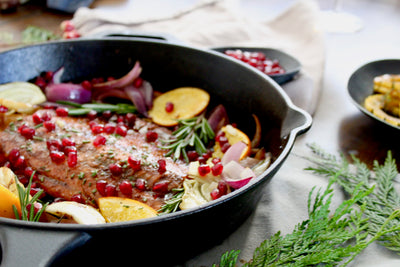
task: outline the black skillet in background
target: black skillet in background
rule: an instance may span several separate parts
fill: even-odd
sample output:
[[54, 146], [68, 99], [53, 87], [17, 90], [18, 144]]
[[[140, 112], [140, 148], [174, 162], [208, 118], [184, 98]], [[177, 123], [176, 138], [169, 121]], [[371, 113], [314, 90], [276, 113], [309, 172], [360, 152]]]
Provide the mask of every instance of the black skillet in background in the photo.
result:
[[110, 76], [119, 77], [126, 73], [138, 59], [143, 67], [142, 77], [150, 82], [156, 90], [165, 91], [182, 86], [194, 86], [203, 88], [211, 94], [211, 106], [220, 103], [225, 105], [231, 120], [252, 137], [254, 133], [254, 122], [250, 114], [255, 114], [260, 118], [263, 130], [262, 145], [273, 154], [274, 161], [268, 170], [244, 187], [228, 195], [200, 207], [144, 220], [100, 225], [77, 225], [36, 223], [0, 218], [0, 240], [2, 255], [2, 266], [81, 266], [85, 264], [92, 266], [166, 266], [180, 263], [221, 242], [244, 222], [254, 210], [263, 193], [263, 189], [285, 161], [298, 135], [308, 130], [312, 121], [309, 114], [293, 105], [280, 86], [267, 76], [242, 63], [214, 51], [203, 50], [177, 44], [172, 44], [164, 40], [153, 39], [112, 37], [53, 42], [21, 48], [0, 53], [0, 83], [16, 81], [27, 81], [38, 75], [43, 71], [56, 70], [64, 65], [65, 73], [62, 79], [66, 81], [79, 81], [93, 77]]

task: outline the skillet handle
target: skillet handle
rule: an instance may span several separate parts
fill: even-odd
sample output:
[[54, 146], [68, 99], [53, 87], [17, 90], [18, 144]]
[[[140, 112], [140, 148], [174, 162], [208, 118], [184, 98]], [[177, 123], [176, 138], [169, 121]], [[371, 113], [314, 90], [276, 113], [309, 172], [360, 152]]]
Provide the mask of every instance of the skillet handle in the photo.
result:
[[27, 228], [19, 228], [18, 226], [0, 225], [0, 241], [2, 252], [1, 257], [1, 267], [10, 267], [31, 266], [46, 267], [51, 265], [54, 260], [63, 254], [65, 254], [87, 242], [92, 237], [88, 234], [83, 232], [73, 231], [61, 231], [63, 230], [54, 231], [49, 229]]
[[124, 30], [126, 31], [117, 31], [119, 32], [111, 31], [105, 31], [89, 36], [85, 36], [87, 37], [102, 38], [122, 38], [138, 40], [155, 41], [160, 41], [175, 44], [182, 45], [186, 44], [181, 40], [180, 40], [172, 35], [166, 33], [156, 32], [149, 32], [147, 31], [145, 32], [129, 30]]

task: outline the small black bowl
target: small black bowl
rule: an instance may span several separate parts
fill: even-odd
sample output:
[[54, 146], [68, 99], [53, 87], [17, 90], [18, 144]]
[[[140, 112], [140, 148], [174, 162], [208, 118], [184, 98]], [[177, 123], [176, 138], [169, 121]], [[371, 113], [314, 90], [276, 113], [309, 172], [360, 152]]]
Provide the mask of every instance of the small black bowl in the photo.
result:
[[281, 66], [285, 69], [285, 73], [281, 74], [277, 74], [267, 75], [274, 80], [279, 84], [283, 84], [293, 79], [295, 75], [299, 72], [301, 68], [301, 63], [297, 59], [290, 55], [286, 53], [279, 50], [270, 48], [250, 47], [216, 47], [211, 50], [217, 51], [223, 53], [227, 50], [236, 50], [238, 49], [243, 51], [254, 52], [260, 52], [264, 53], [266, 57], [272, 60], [278, 60]]
[[350, 76], [347, 87], [350, 96], [354, 104], [365, 114], [376, 120], [394, 128], [400, 129], [400, 127], [393, 125], [369, 112], [364, 106], [364, 102], [367, 97], [373, 93], [373, 81], [375, 77], [385, 74], [400, 74], [400, 59], [384, 59], [370, 62], [360, 67]]

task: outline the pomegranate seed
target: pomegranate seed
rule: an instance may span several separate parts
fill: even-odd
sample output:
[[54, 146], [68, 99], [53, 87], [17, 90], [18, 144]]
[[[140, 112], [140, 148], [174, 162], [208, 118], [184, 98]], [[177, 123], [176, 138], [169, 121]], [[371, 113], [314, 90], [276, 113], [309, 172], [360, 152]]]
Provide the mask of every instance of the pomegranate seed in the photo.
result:
[[14, 168], [18, 169], [19, 170], [25, 169], [26, 167], [26, 162], [24, 156], [19, 156], [17, 160], [16, 160], [14, 164]]
[[[33, 188], [31, 187], [30, 191], [30, 195], [33, 197], [34, 196], [40, 191], [42, 190], [39, 188]], [[41, 198], [43, 194], [40, 194], [42, 195], [38, 198]]]
[[78, 203], [82, 203], [83, 204], [85, 202], [83, 196], [80, 194], [76, 194], [71, 197], [71, 201], [74, 201]]
[[141, 87], [143, 83], [143, 79], [140, 77], [139, 77], [135, 79], [133, 83], [134, 87], [139, 88]]
[[75, 29], [75, 27], [72, 22], [71, 20], [65, 20], [61, 22], [60, 27], [63, 32], [65, 32], [70, 31]]
[[33, 128], [28, 127], [24, 127], [21, 131], [21, 135], [25, 137], [27, 139], [33, 139], [33, 137], [35, 134], [35, 129]]
[[125, 126], [119, 125], [121, 126], [116, 127], [115, 132], [117, 134], [124, 137], [127, 135], [127, 128]]
[[[39, 202], [34, 202], [33, 207], [33, 211], [35, 216], [42, 208], [44, 206]], [[28, 212], [28, 217], [30, 216], [29, 214], [32, 208], [32, 204], [28, 204], [26, 207], [26, 211]]]
[[17, 149], [15, 148], [13, 149], [9, 152], [8, 159], [11, 163], [13, 163], [17, 161], [17, 160], [20, 156], [20, 151]]
[[50, 116], [52, 115], [47, 112], [43, 112], [45, 113], [42, 113], [41, 117], [44, 122], [46, 121], [50, 121], [52, 117]]
[[166, 181], [161, 181], [159, 182], [158, 182], [154, 184], [152, 189], [154, 192], [161, 193], [167, 193], [168, 191], [168, 187], [169, 183]]
[[8, 108], [2, 105], [0, 105], [0, 113], [4, 113], [8, 112]]
[[136, 180], [135, 185], [137, 189], [142, 191], [146, 190], [146, 187], [147, 183], [145, 179], [140, 178]]
[[93, 144], [96, 148], [97, 147], [105, 144], [107, 140], [104, 136], [100, 135], [99, 135], [94, 139]]
[[174, 108], [174, 104], [171, 102], [167, 102], [165, 107], [165, 111], [168, 113], [172, 112]]
[[91, 85], [90, 81], [86, 80], [82, 82], [81, 85], [84, 89], [89, 90], [93, 89], [92, 88], [92, 83]]
[[58, 151], [62, 151], [63, 149], [62, 142], [60, 140], [56, 139], [50, 139], [46, 141], [46, 144], [49, 151], [54, 151], [52, 150]]
[[53, 162], [58, 164], [63, 162], [65, 159], [65, 155], [64, 153], [60, 151], [59, 151], [54, 150], [50, 151], [50, 157]]
[[36, 78], [35, 83], [36, 85], [42, 89], [44, 89], [47, 85], [47, 83], [43, 77], [40, 76]]
[[206, 176], [209, 172], [210, 174], [211, 169], [209, 165], [205, 164], [201, 164], [198, 168], [199, 175], [202, 176]]
[[70, 30], [72, 31], [64, 32], [63, 34], [63, 38], [66, 39], [72, 39], [79, 38], [81, 35], [75, 30]]
[[221, 174], [223, 170], [223, 166], [222, 163], [218, 163], [214, 164], [211, 168], [212, 174], [215, 176], [217, 176]]
[[105, 190], [107, 183], [105, 180], [98, 180], [96, 183], [96, 187], [97, 191], [101, 194], [99, 195], [106, 196], [106, 192]]
[[226, 143], [222, 145], [221, 150], [224, 154], [231, 146], [229, 143], [228, 143]]
[[21, 177], [18, 177], [19, 181], [20, 182], [25, 186], [29, 183], [29, 179], [23, 176], [19, 176]]
[[215, 189], [212, 191], [211, 191], [210, 195], [213, 200], [215, 200], [221, 197], [222, 195], [218, 189], [217, 187], [216, 189]]
[[117, 176], [121, 175], [123, 170], [122, 171], [122, 167], [118, 164], [117, 163], [115, 164], [111, 164], [109, 165], [109, 169], [111, 173], [113, 176]]
[[146, 134], [146, 140], [149, 142], [155, 142], [157, 140], [158, 136], [157, 132], [153, 131], [148, 131]]
[[111, 123], [107, 123], [104, 127], [104, 132], [108, 134], [113, 134], [115, 132], [116, 128], [115, 124]]
[[158, 166], [159, 164], [158, 171], [161, 174], [165, 173], [167, 169], [166, 168], [166, 161], [164, 159], [160, 159], [159, 161], [158, 159]]
[[197, 161], [197, 160], [199, 156], [200, 155], [196, 152], [198, 151], [192, 150], [194, 151], [189, 151], [188, 150], [187, 155], [189, 159], [189, 161]]
[[67, 155], [67, 162], [69, 167], [75, 167], [77, 164], [77, 153], [75, 152], [69, 152]]
[[105, 187], [105, 195], [108, 196], [115, 196], [117, 195], [116, 186], [112, 184], [107, 184]]
[[43, 121], [44, 121], [40, 115], [36, 112], [36, 113], [33, 114], [32, 117], [33, 122], [37, 125], [38, 124], [43, 123]]
[[217, 189], [218, 189], [220, 194], [223, 195], [227, 194], [228, 188], [227, 184], [223, 181], [220, 181], [218, 184]]
[[62, 117], [68, 116], [68, 108], [62, 107], [58, 107], [57, 109], [56, 107], [56, 112], [57, 116]]
[[72, 139], [68, 138], [63, 138], [62, 140], [62, 144], [64, 147], [71, 146], [75, 146], [75, 143]]
[[87, 116], [89, 120], [93, 120], [97, 118], [97, 114], [98, 115], [96, 111], [92, 110], [87, 114]]
[[125, 116], [128, 126], [130, 126], [130, 127], [134, 126], [136, 119], [136, 115], [132, 113], [127, 113]]
[[222, 161], [221, 160], [220, 158], [214, 158], [213, 157], [212, 162], [214, 165]]
[[8, 161], [4, 163], [3, 167], [11, 168], [11, 163]]
[[49, 133], [50, 132], [54, 130], [55, 130], [56, 126], [54, 122], [50, 121], [45, 121], [43, 124], [43, 125], [46, 129]]
[[113, 116], [111, 115], [113, 115], [111, 111], [107, 110], [109, 111], [104, 111], [102, 114], [103, 119], [108, 120]]
[[122, 115], [118, 115], [117, 119], [117, 123], [120, 123], [124, 124], [125, 122], [125, 117]]
[[67, 155], [69, 155], [71, 153], [75, 153], [76, 155], [77, 151], [77, 148], [74, 146], [67, 146], [66, 148], [65, 146], [63, 152]]
[[38, 176], [37, 172], [36, 172], [30, 167], [26, 167], [24, 171], [24, 174], [27, 179], [30, 179], [32, 177], [33, 182], [38, 180]]
[[103, 132], [104, 131], [104, 127], [103, 125], [94, 123], [93, 125], [92, 123], [91, 130], [93, 134], [98, 134]]
[[141, 161], [136, 159], [132, 156], [131, 155], [128, 159], [128, 163], [131, 168], [135, 171], [136, 171], [140, 170], [141, 166]]
[[128, 181], [124, 180], [126, 181], [122, 181], [119, 185], [119, 188], [122, 193], [127, 196], [131, 196], [132, 194], [132, 184]]
[[200, 164], [206, 164], [207, 160], [207, 159], [202, 156], [199, 156], [197, 160], [197, 162], [198, 160]]

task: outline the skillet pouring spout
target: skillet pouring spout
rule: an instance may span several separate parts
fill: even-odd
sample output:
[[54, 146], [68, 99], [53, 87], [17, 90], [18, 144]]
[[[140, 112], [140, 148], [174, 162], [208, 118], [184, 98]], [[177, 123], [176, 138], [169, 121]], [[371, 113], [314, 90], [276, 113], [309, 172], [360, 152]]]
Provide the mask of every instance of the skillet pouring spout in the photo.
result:
[[96, 225], [61, 224], [23, 221], [0, 218], [1, 266], [81, 266], [85, 263], [102, 266], [115, 266], [125, 264], [137, 266], [171, 266], [180, 264], [223, 241], [244, 222], [254, 210], [263, 194], [263, 190], [285, 161], [299, 135], [304, 133], [311, 127], [312, 121], [311, 116], [303, 110], [295, 106], [280, 86], [266, 75], [243, 63], [228, 57], [216, 51], [199, 49], [179, 44], [173, 44], [162, 41], [113, 37], [109, 38], [83, 39], [58, 41], [24, 47], [0, 53], [0, 84], [15, 81], [29, 81], [46, 71], [54, 71], [64, 66], [63, 81], [80, 81], [96, 77], [121, 77], [129, 71], [135, 62], [139, 61], [143, 69], [143, 78], [151, 83], [156, 91], [164, 92], [180, 87], [199, 87], [210, 93], [211, 99], [210, 105], [223, 104], [231, 118], [249, 135], [255, 133], [255, 124], [252, 118], [253, 113], [259, 118], [262, 130], [260, 143], [272, 156], [273, 161], [270, 167], [252, 182], [218, 199], [194, 208], [151, 218], [134, 221]]

